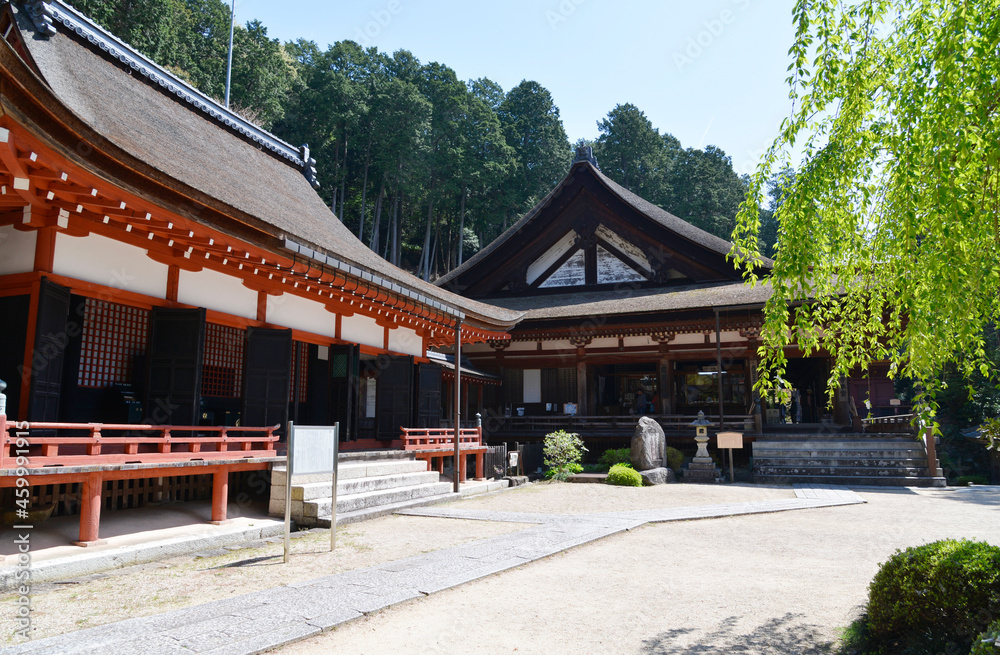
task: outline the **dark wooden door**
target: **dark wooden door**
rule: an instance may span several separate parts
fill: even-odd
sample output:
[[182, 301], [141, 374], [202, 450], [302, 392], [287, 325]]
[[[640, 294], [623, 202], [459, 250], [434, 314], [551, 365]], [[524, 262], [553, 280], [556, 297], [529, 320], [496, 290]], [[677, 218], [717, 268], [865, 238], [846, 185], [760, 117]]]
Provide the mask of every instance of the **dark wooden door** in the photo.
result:
[[283, 431], [288, 419], [290, 393], [292, 350], [292, 331], [260, 328], [247, 328], [246, 339], [242, 425], [250, 427], [262, 427], [280, 425]]
[[198, 425], [200, 416], [201, 382], [204, 350], [206, 309], [182, 309], [154, 307], [151, 314], [147, 370], [147, 403], [145, 409], [145, 419], [155, 424], [180, 425]]
[[412, 356], [380, 356], [378, 360], [379, 368], [376, 393], [376, 437], [384, 440], [401, 438], [400, 427], [412, 427], [413, 413], [413, 378], [414, 366]]
[[442, 367], [435, 364], [419, 364], [417, 375], [418, 380], [416, 404], [417, 408], [416, 427], [427, 427], [436, 428], [440, 427], [442, 396], [441, 390], [442, 380]]
[[42, 278], [40, 287], [31, 371], [31, 385], [28, 420], [42, 422], [54, 422], [59, 420], [65, 350], [69, 340], [67, 328], [71, 297], [70, 290]]
[[359, 346], [355, 344], [331, 346], [329, 350], [329, 408], [329, 424], [340, 422], [340, 440], [357, 440], [357, 411], [359, 387], [359, 365], [360, 353]]

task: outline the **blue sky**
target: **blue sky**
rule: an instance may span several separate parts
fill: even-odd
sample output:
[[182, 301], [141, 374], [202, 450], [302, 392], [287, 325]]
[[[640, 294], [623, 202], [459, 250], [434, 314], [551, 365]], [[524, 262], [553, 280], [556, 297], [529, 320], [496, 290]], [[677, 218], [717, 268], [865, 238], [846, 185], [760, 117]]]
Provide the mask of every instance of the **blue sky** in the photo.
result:
[[571, 141], [598, 136], [597, 123], [618, 103], [630, 102], [641, 108], [660, 131], [674, 134], [685, 147], [719, 146], [729, 154], [738, 173], [751, 172], [791, 107], [786, 86], [788, 51], [794, 34], [791, 22], [792, 0], [711, 0], [696, 2], [664, 0], [509, 0], [503, 2], [390, 0], [321, 1], [317, 0], [236, 0], [236, 20], [241, 23], [258, 18], [268, 27], [269, 35], [283, 41], [303, 37], [323, 46], [346, 38], [388, 52], [407, 48], [422, 62], [439, 61], [453, 68], [461, 79], [489, 77], [508, 90], [524, 79], [537, 81], [552, 93]]

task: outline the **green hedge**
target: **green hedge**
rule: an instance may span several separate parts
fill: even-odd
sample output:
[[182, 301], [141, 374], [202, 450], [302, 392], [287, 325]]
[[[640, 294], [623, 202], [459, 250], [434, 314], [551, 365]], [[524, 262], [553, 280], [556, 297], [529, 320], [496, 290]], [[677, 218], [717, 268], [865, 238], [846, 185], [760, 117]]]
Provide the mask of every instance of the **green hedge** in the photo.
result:
[[613, 466], [617, 464], [631, 464], [631, 453], [630, 448], [621, 448], [619, 449], [611, 449], [604, 451], [600, 458], [599, 463], [605, 470], [609, 470]]
[[684, 456], [682, 452], [675, 448], [667, 446], [665, 454], [667, 462], [667, 467], [677, 472], [680, 471], [684, 461]]
[[979, 635], [974, 642], [970, 655], [1000, 655], [1000, 618], [989, 626], [986, 631]]
[[640, 487], [644, 485], [640, 474], [629, 466], [622, 464], [616, 464], [610, 468], [607, 479], [608, 484], [623, 486], [635, 486]]
[[871, 637], [882, 654], [905, 655], [912, 653], [966, 652], [972, 647], [975, 636], [983, 632], [992, 621], [1000, 616], [1000, 548], [986, 543], [966, 540], [944, 540], [898, 551], [882, 566], [869, 586], [868, 626]]

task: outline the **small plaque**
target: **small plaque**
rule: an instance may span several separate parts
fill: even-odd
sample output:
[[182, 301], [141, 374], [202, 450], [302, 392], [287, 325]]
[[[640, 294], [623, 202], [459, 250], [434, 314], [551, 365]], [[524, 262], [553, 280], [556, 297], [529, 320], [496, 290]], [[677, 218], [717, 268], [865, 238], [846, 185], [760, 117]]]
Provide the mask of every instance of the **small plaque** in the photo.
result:
[[718, 442], [718, 448], [723, 449], [743, 449], [743, 434], [736, 432], [721, 432], [717, 434]]

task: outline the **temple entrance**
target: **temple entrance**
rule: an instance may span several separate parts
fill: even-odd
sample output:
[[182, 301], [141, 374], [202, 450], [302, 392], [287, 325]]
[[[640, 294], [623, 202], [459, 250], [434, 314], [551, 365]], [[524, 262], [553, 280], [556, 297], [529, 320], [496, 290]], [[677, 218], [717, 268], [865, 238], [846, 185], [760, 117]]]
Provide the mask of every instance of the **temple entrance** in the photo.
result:
[[826, 385], [828, 370], [826, 361], [818, 358], [788, 358], [784, 378], [793, 389], [790, 407], [787, 410], [789, 420], [794, 423], [819, 423], [829, 411], [826, 407]]
[[634, 415], [656, 413], [654, 408], [660, 405], [660, 395], [658, 370], [656, 363], [636, 363], [634, 364], [623, 364], [603, 365], [594, 367], [597, 401], [595, 414], [599, 416], [613, 416]]

